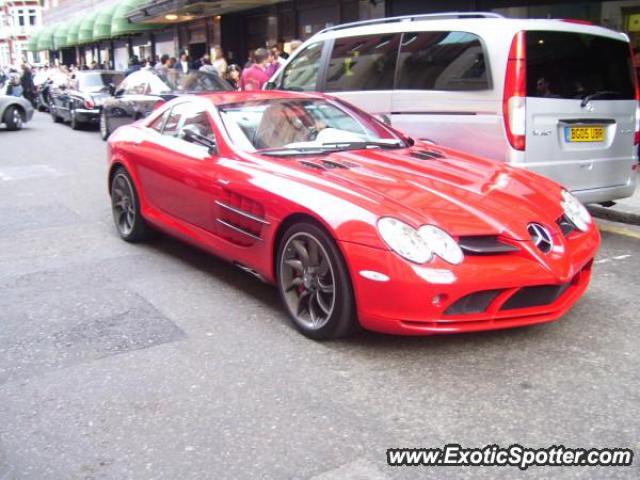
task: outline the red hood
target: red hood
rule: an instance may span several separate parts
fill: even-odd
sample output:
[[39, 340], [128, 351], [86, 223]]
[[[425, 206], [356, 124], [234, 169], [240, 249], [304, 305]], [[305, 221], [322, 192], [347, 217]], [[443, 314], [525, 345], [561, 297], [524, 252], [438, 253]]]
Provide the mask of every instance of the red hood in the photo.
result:
[[[398, 213], [415, 226], [427, 223], [438, 225], [455, 236], [502, 234], [518, 240], [530, 239], [526, 229], [528, 223], [535, 221], [543, 223], [553, 228], [562, 211], [560, 204], [560, 187], [550, 181], [538, 176], [498, 162], [482, 159], [440, 147], [422, 144], [409, 149], [395, 150], [376, 149], [340, 152], [320, 157], [304, 157], [300, 165], [304, 168], [368, 198], [380, 206], [376, 213], [383, 215], [387, 212]], [[440, 153], [442, 157], [432, 157], [429, 152]], [[313, 168], [309, 163], [325, 167], [326, 169]]]

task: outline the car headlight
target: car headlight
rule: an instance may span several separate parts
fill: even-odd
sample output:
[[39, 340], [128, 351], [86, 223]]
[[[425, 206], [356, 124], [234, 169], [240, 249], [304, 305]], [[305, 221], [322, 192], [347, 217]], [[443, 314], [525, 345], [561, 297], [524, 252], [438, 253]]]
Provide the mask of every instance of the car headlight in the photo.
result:
[[418, 231], [420, 235], [425, 241], [432, 252], [447, 262], [456, 265], [461, 263], [464, 257], [464, 255], [459, 245], [448, 233], [437, 227], [430, 225], [426, 225], [421, 227]]
[[435, 255], [452, 264], [458, 264], [462, 262], [464, 255], [457, 242], [448, 234], [440, 228], [429, 225], [422, 226], [417, 230], [401, 221], [390, 217], [384, 217], [378, 221], [378, 229], [384, 241], [388, 244], [390, 248], [404, 258], [413, 262], [421, 264], [427, 262]]
[[378, 222], [378, 230], [383, 239], [391, 249], [404, 258], [410, 261], [421, 264], [429, 261], [432, 257], [432, 253], [426, 242], [416, 229], [401, 221], [390, 217], [383, 217]]
[[583, 232], [587, 231], [592, 221], [591, 215], [586, 208], [576, 197], [566, 190], [562, 190], [562, 200], [561, 204], [563, 208], [565, 217], [574, 224], [574, 226]]

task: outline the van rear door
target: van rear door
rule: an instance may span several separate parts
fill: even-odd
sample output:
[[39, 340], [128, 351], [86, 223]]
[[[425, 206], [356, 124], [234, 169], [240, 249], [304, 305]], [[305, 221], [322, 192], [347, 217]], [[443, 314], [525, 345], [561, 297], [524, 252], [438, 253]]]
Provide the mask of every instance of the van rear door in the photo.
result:
[[598, 35], [566, 31], [536, 31], [526, 31], [526, 145], [524, 157], [525, 166], [557, 181], [576, 192], [625, 185], [631, 177], [633, 164], [637, 161], [635, 139], [637, 105], [634, 72], [629, 45], [626, 41]]

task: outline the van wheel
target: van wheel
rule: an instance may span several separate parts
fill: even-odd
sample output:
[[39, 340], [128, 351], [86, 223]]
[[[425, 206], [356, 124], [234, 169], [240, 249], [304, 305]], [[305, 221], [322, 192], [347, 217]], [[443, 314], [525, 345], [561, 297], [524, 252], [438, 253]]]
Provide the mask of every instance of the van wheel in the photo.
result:
[[5, 123], [7, 130], [13, 131], [20, 130], [23, 124], [23, 118], [19, 108], [14, 106], [9, 106], [6, 110], [3, 117], [3, 122]]

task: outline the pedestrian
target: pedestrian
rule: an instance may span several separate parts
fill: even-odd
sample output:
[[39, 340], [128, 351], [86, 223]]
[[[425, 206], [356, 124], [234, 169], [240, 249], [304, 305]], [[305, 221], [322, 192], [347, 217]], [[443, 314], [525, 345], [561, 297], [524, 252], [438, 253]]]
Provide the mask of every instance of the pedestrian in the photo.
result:
[[223, 77], [227, 71], [227, 62], [224, 56], [224, 52], [221, 46], [217, 45], [214, 48], [214, 59], [212, 64], [218, 72], [221, 77]]
[[240, 85], [241, 71], [240, 67], [236, 64], [232, 64], [227, 67], [224, 77], [234, 90], [240, 90]]
[[261, 90], [263, 86], [269, 79], [267, 70], [269, 59], [269, 52], [263, 48], [257, 48], [254, 53], [254, 62], [250, 67], [245, 69], [242, 73], [240, 82], [242, 90], [246, 91], [257, 90]]
[[198, 70], [202, 72], [211, 73], [217, 75], [218, 75], [218, 72], [214, 66], [213, 66], [211, 61], [208, 55], [205, 55], [201, 60], [201, 65], [199, 69]]
[[179, 61], [176, 63], [175, 68], [181, 71], [185, 74], [189, 72], [190, 69], [191, 71], [191, 66], [189, 62], [189, 58], [187, 53], [185, 52], [184, 52], [180, 54]]
[[284, 65], [285, 61], [280, 55], [280, 51], [277, 45], [272, 45], [269, 50], [269, 65], [267, 68], [267, 73], [270, 79], [275, 72], [277, 72], [280, 66]]
[[140, 62], [137, 56], [138, 55], [134, 55], [130, 58], [128, 67], [125, 71], [125, 77], [136, 71], [140, 70], [141, 68]]
[[301, 40], [297, 39], [294, 39], [289, 42], [289, 44], [290, 50], [289, 55], [293, 55], [296, 50], [301, 46], [303, 42]]
[[22, 88], [22, 95], [33, 105], [35, 105], [35, 88], [33, 80], [33, 76], [30, 67], [26, 64], [22, 64], [22, 74], [20, 78], [20, 84]]
[[167, 54], [163, 54], [160, 58], [159, 62], [153, 67], [157, 71], [166, 73], [169, 67], [168, 65], [170, 60], [170, 56]]

